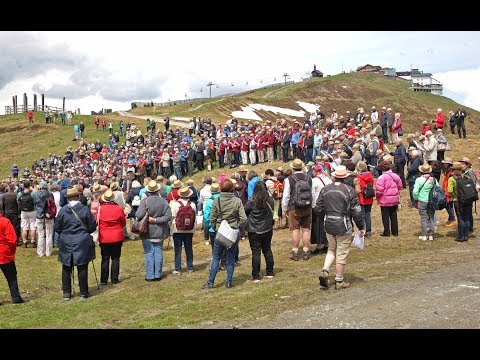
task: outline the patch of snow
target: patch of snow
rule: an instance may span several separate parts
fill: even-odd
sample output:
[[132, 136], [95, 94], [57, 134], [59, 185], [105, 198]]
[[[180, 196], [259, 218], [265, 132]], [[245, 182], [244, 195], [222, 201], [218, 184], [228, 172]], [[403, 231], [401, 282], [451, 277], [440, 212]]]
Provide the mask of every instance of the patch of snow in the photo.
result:
[[304, 117], [305, 115], [305, 111], [299, 111], [286, 108], [271, 106], [259, 104], [249, 104], [250, 107], [256, 110], [261, 110], [268, 111], [272, 112], [276, 114], [282, 114], [294, 117]]
[[476, 289], [480, 289], [480, 288], [479, 286], [467, 285], [462, 284], [458, 286], [461, 287]]
[[312, 113], [316, 112], [317, 109], [320, 108], [320, 105], [308, 103], [307, 102], [297, 101], [296, 103], [302, 108], [306, 111], [310, 113]]
[[263, 120], [255, 113], [254, 109], [249, 106], [242, 106], [242, 111], [234, 111], [230, 114], [235, 118], [239, 118], [252, 120], [261, 121]]

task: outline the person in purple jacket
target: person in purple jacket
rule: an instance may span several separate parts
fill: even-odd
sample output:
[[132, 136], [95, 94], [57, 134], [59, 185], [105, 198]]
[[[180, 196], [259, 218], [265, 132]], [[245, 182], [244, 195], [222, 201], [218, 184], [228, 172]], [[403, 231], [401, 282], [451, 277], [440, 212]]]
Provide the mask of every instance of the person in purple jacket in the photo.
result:
[[383, 232], [379, 235], [384, 236], [398, 236], [398, 225], [397, 214], [400, 190], [402, 187], [402, 182], [399, 176], [391, 171], [391, 162], [387, 161], [382, 161], [379, 165], [380, 170], [382, 171], [382, 175], [377, 179], [376, 186], [376, 197], [381, 210], [382, 221], [384, 228]]

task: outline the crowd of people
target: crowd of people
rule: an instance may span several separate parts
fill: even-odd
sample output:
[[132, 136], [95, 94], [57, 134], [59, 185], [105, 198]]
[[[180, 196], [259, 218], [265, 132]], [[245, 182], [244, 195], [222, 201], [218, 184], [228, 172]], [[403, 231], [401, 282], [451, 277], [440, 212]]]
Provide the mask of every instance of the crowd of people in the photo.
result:
[[[261, 124], [229, 118], [225, 125], [215, 124], [208, 118], [190, 120], [187, 131], [170, 128], [170, 118], [164, 120], [165, 131], [156, 130], [155, 121], [148, 120], [145, 134], [134, 124], [118, 123], [120, 136], [109, 123], [110, 144], [84, 141], [84, 128], [79, 130], [77, 148], [69, 147], [63, 156], [53, 154], [43, 157], [21, 172], [16, 163], [12, 168], [12, 174], [0, 184], [0, 212], [8, 221], [0, 221], [4, 234], [0, 240], [0, 259], [14, 302], [20, 302], [14, 259], [16, 245], [27, 247], [30, 242], [40, 256], [51, 256], [53, 247], [58, 247], [59, 261], [63, 264], [62, 285], [65, 301], [71, 298], [71, 275], [77, 266], [81, 298], [88, 298], [88, 263], [95, 258], [94, 238], [101, 248], [101, 285], [119, 282], [122, 241], [137, 238], [131, 230], [135, 221], [148, 217], [147, 231], [140, 234], [144, 252], [146, 281], [159, 281], [163, 274], [163, 241], [171, 237], [175, 253], [173, 275], [182, 274], [182, 248], [185, 248], [186, 270], [193, 271], [193, 235], [198, 224], [202, 223], [205, 244], [213, 249], [209, 277], [203, 289], [211, 289], [219, 270], [226, 270], [225, 287], [232, 287], [235, 265], [238, 261], [238, 241], [228, 249], [216, 240], [223, 219], [238, 233], [238, 239], [248, 237], [252, 254], [252, 282], [261, 281], [261, 252], [266, 262], [265, 278], [274, 277], [274, 258], [271, 248], [272, 233], [281, 227], [289, 227], [291, 234], [291, 261], [308, 260], [314, 254], [327, 253], [319, 280], [322, 287], [329, 287], [329, 268], [336, 262], [335, 289], [344, 289], [350, 286], [343, 276], [355, 223], [361, 235], [368, 237], [372, 234], [371, 211], [375, 198], [381, 209], [383, 227], [380, 236], [399, 236], [397, 213], [402, 189], [409, 188], [410, 207], [419, 209], [421, 240], [434, 240], [438, 212], [429, 206], [431, 189], [439, 183], [446, 196], [448, 219], [446, 226], [457, 226], [457, 241], [466, 241], [473, 228], [472, 207], [480, 186], [480, 170], [473, 172], [471, 160], [464, 156], [456, 161], [444, 154], [451, 148], [442, 130], [446, 125], [442, 110], [438, 108], [435, 120], [424, 122], [417, 133], [404, 134], [401, 114], [383, 106], [379, 113], [373, 105], [369, 114], [362, 108], [340, 115], [334, 110], [329, 117], [318, 110], [303, 121], [290, 124], [285, 120]], [[182, 179], [206, 168], [210, 170], [217, 164], [221, 169], [227, 166], [235, 172], [228, 176], [223, 172], [218, 180], [206, 175], [200, 188], [190, 179], [183, 183]], [[259, 174], [246, 166], [275, 160], [290, 164], [289, 169], [278, 167]], [[450, 126], [458, 126], [459, 137], [465, 134], [465, 110], [451, 111]], [[107, 123], [96, 116], [93, 121], [97, 131], [106, 131]], [[125, 135], [125, 141], [122, 145], [119, 137]]]

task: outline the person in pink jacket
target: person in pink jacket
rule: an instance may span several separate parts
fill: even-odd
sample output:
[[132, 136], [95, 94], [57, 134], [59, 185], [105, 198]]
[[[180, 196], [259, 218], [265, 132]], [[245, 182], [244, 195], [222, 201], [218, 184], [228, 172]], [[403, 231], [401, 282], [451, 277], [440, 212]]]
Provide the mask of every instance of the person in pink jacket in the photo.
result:
[[395, 116], [394, 121], [392, 125], [392, 138], [393, 142], [395, 142], [401, 138], [398, 137], [403, 135], [402, 124], [401, 114], [399, 113], [395, 113]]
[[397, 211], [399, 202], [399, 193], [402, 186], [402, 182], [399, 176], [391, 171], [391, 163], [388, 161], [383, 161], [378, 165], [382, 172], [382, 175], [377, 179], [376, 186], [376, 196], [378, 204], [381, 208], [382, 221], [384, 228], [383, 232], [379, 235], [384, 236], [390, 236], [391, 233], [394, 236], [398, 236], [398, 228]]

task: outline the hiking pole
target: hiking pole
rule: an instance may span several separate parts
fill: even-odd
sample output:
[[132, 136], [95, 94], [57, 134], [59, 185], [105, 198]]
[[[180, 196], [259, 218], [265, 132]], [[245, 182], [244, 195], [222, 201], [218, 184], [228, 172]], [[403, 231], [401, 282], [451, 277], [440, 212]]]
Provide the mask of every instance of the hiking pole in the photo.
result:
[[75, 285], [74, 280], [74, 268], [73, 263], [71, 267], [70, 266], [71, 271], [72, 283], [72, 294], [75, 295], [75, 291], [74, 289]]
[[100, 289], [98, 280], [95, 268], [93, 258], [92, 261], [91, 260], [93, 268], [96, 281], [97, 285], [97, 289], [99, 290]]

